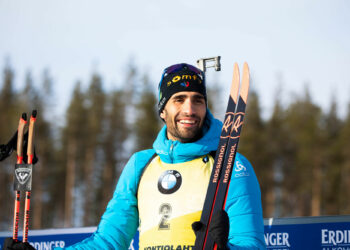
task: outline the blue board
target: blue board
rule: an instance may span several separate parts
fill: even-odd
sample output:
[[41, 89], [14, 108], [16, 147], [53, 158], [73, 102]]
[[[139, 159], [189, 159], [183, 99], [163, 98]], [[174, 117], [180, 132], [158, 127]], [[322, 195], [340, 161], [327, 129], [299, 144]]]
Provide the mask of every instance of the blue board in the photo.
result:
[[[292, 218], [270, 219], [265, 219], [265, 242], [268, 250], [298, 250], [302, 249], [313, 250], [350, 250], [350, 216], [332, 216], [330, 217], [308, 217]], [[96, 227], [88, 227], [84, 228], [53, 229], [45, 230], [30, 230], [29, 235], [29, 242], [38, 250], [48, 250], [57, 247], [65, 247], [81, 241], [91, 235], [96, 229]], [[2, 249], [2, 245], [5, 238], [11, 236], [11, 232], [0, 232], [0, 249]], [[130, 250], [134, 250], [138, 249], [138, 232], [130, 245]]]

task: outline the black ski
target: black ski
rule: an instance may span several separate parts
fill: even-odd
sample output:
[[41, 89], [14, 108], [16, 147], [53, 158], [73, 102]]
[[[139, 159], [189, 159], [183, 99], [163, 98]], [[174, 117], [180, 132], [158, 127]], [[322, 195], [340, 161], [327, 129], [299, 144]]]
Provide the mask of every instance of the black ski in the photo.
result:
[[214, 248], [214, 242], [208, 233], [208, 230], [212, 215], [219, 210], [224, 209], [232, 171], [232, 169], [235, 158], [245, 111], [249, 88], [249, 69], [247, 63], [244, 64], [242, 82], [240, 90], [240, 94], [237, 103], [237, 99], [240, 82], [238, 65], [235, 62], [234, 71], [229, 100], [225, 116], [225, 118], [216, 155], [210, 180], [204, 204], [200, 221], [206, 226], [205, 230], [198, 232], [195, 243], [194, 249], [198, 250]]

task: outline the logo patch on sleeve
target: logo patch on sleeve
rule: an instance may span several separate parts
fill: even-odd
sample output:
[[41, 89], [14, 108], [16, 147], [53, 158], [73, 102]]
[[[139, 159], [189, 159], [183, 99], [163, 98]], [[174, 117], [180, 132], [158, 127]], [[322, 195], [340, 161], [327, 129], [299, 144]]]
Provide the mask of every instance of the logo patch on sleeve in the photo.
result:
[[237, 178], [238, 177], [245, 177], [249, 176], [249, 173], [244, 165], [237, 161], [236, 160], [234, 171], [235, 171], [235, 175], [233, 175]]

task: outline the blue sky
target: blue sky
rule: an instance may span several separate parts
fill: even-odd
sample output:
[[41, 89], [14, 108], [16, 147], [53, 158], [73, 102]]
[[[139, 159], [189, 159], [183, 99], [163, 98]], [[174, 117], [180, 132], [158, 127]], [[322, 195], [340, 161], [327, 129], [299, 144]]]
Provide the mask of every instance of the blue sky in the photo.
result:
[[[170, 1], [166, 0], [92, 1], [82, 0], [60, 1], [32, 0], [0, 0], [0, 70], [5, 66], [5, 58], [9, 58], [16, 75], [16, 86], [21, 87], [26, 71], [30, 70], [35, 80], [39, 81], [43, 70], [49, 68], [55, 84], [55, 113], [62, 114], [69, 101], [71, 90], [77, 80], [82, 80], [86, 85], [93, 69], [102, 74], [107, 88], [122, 84], [123, 72], [131, 57], [142, 72], [148, 72], [156, 89], [163, 68], [172, 64], [180, 62], [194, 63], [199, 58], [220, 55], [222, 59], [222, 69], [220, 73], [209, 72], [208, 80], [218, 77], [224, 88], [228, 88], [231, 80], [233, 63], [237, 62], [242, 66], [244, 61], [249, 62], [252, 78], [252, 84], [261, 97], [262, 109], [265, 115], [270, 112], [275, 94], [281, 81], [283, 92], [281, 97], [285, 104], [293, 100], [293, 93], [301, 94], [307, 82], [314, 101], [326, 109], [329, 105], [332, 95], [338, 96], [340, 114], [345, 114], [347, 104], [350, 100], [350, 2], [345, 0], [311, 0], [307, 1], [299, 0], [235, 1], [184, 0]], [[278, 74], [283, 77], [278, 81]]]

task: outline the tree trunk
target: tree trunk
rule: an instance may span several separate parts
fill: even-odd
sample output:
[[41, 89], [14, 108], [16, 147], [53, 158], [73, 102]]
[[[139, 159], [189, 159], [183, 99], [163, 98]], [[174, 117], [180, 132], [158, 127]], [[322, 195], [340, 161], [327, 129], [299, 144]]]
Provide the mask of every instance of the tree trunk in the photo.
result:
[[319, 164], [316, 164], [313, 168], [313, 175], [312, 184], [312, 191], [311, 210], [311, 216], [320, 216], [321, 214], [321, 196], [322, 176], [322, 172]]
[[92, 213], [94, 210], [95, 205], [93, 204], [94, 192], [93, 174], [95, 157], [94, 156], [95, 148], [93, 147], [89, 147], [86, 154], [85, 158], [84, 171], [84, 187], [85, 185], [84, 192], [84, 205], [83, 207], [84, 211], [84, 215], [83, 220], [84, 226], [91, 226], [92, 221], [93, 217]]
[[274, 186], [270, 186], [272, 187], [267, 190], [266, 191], [265, 198], [266, 196], [266, 203], [264, 212], [264, 216], [267, 217], [274, 217], [275, 207], [275, 190]]
[[103, 170], [103, 176], [102, 195], [102, 204], [101, 209], [105, 209], [106, 206], [108, 202], [112, 197], [112, 193], [114, 188], [114, 181], [115, 175], [113, 170], [114, 166], [110, 163], [112, 162], [107, 162]]
[[67, 158], [66, 173], [65, 199], [65, 207], [64, 226], [67, 227], [72, 227], [73, 225], [72, 220], [73, 222], [73, 195], [75, 179], [76, 161], [77, 146], [76, 139], [74, 139], [70, 142], [68, 142]]

